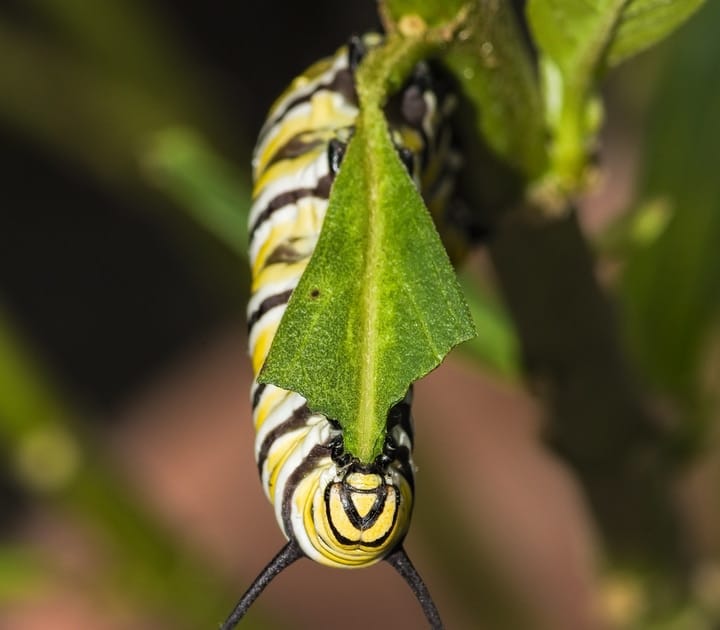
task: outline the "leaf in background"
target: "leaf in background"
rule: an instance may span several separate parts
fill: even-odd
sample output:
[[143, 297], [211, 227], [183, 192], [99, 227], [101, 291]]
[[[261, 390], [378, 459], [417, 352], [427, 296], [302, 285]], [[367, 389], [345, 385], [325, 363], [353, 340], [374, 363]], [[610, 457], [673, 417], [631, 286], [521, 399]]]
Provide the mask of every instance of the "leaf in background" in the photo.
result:
[[[0, 304], [0, 455], [11, 464], [10, 468], [25, 491], [59, 506], [84, 526], [101, 534], [105, 552], [110, 559], [98, 585], [124, 595], [133, 607], [163, 612], [174, 617], [175, 628], [201, 628], [229, 607], [234, 598], [206, 562], [184, 542], [179, 540], [135, 499], [132, 490], [110, 466], [110, 461], [78, 427], [90, 425], [82, 421], [62, 402], [58, 392], [47, 384], [31, 354], [18, 337]], [[22, 556], [4, 558], [0, 556], [0, 582], [4, 577], [1, 572], [33, 570], [32, 565], [26, 565]], [[178, 602], [183, 602], [182, 611], [178, 611]]]
[[661, 199], [673, 209], [672, 219], [659, 239], [649, 247], [639, 250], [629, 259], [623, 280], [622, 293], [631, 340], [647, 374], [661, 387], [685, 403], [698, 403], [698, 378], [711, 328], [717, 325], [720, 299], [720, 181], [717, 176], [717, 158], [720, 145], [720, 44], [720, 2], [708, 3], [702, 19], [694, 20], [675, 40], [667, 51], [650, 114], [650, 122], [645, 151], [645, 168], [641, 192], [644, 198]]
[[592, 2], [579, 2], [575, 0], [530, 0], [527, 7], [529, 23], [536, 42], [541, 52], [546, 104], [548, 108], [548, 121], [555, 134], [553, 150], [553, 168], [565, 188], [577, 188], [582, 177], [597, 129], [599, 118], [591, 100], [597, 78], [609, 65], [613, 65], [649, 46], [668, 34], [702, 4], [702, 0], [599, 0]]
[[528, 4], [528, 16], [535, 40], [543, 53], [549, 56], [560, 69], [567, 81], [579, 86], [589, 85], [596, 73], [602, 71], [606, 65], [613, 65], [655, 43], [671, 32], [703, 4], [704, 0], [597, 0], [593, 2], [578, 2], [574, 0], [530, 0]]
[[520, 343], [515, 328], [509, 315], [485, 287], [481, 286], [468, 272], [460, 274], [460, 284], [467, 301], [478, 334], [461, 347], [463, 352], [479, 362], [483, 367], [508, 380], [518, 380], [521, 374]]
[[672, 218], [673, 211], [667, 199], [662, 197], [650, 199], [615, 219], [599, 234], [593, 240], [593, 246], [600, 256], [624, 260], [639, 249], [651, 246], [666, 230]]
[[38, 595], [41, 588], [47, 580], [45, 563], [35, 554], [20, 546], [1, 545], [0, 550], [0, 605], [17, 601], [21, 599], [28, 599]]
[[144, 192], [137, 171], [138, 154], [154, 134], [172, 125], [187, 125], [214, 139], [228, 137], [228, 120], [208, 83], [207, 74], [196, 69], [172, 32], [172, 24], [143, 3], [111, 0], [90, 8], [81, 0], [30, 0], [28, 10], [45, 28], [31, 29], [0, 14], [0, 121], [53, 151], [65, 162], [72, 162], [123, 194]]
[[75, 52], [80, 52], [90, 65], [97, 67], [100, 73], [121, 76], [134, 83], [143, 85], [144, 90], [163, 95], [179, 108], [187, 108], [191, 103], [198, 104], [205, 78], [198, 73], [187, 72], [191, 61], [187, 57], [181, 40], [172, 31], [172, 24], [157, 5], [130, 0], [103, 0], [102, 4], [90, 5], [84, 0], [26, 0], [25, 4], [61, 35], [61, 40], [70, 41]]
[[456, 77], [461, 90], [474, 107], [474, 124], [491, 150], [502, 160], [519, 171], [528, 179], [533, 179], [543, 171], [546, 159], [543, 108], [533, 64], [519, 29], [515, 15], [508, 3], [478, 3], [469, 23], [443, 60]]
[[628, 3], [613, 39], [612, 43], [607, 52], [605, 62], [608, 67], [614, 66], [658, 42], [673, 31], [703, 5], [706, 0], [636, 0]]
[[223, 243], [240, 258], [247, 258], [247, 222], [251, 193], [245, 177], [213, 150], [200, 134], [188, 128], [172, 128], [156, 134], [144, 157], [143, 162], [148, 179], [180, 204], [196, 222]]
[[346, 449], [362, 461], [369, 462], [382, 451], [388, 408], [404, 396], [410, 384], [436, 367], [452, 347], [474, 335], [474, 328], [453, 269], [419, 193], [399, 159], [382, 118], [369, 125], [358, 124], [331, 193], [330, 203], [316, 250], [289, 304], [259, 380], [301, 393], [308, 401], [310, 408], [338, 420], [343, 427]]

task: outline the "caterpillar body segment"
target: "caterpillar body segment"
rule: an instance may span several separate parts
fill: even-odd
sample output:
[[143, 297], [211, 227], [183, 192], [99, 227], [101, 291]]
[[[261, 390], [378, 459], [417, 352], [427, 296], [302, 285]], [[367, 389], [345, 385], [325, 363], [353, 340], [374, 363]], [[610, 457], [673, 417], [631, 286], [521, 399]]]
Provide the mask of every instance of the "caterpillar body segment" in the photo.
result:
[[[413, 433], [411, 413], [412, 390], [388, 412], [383, 451], [372, 463], [362, 463], [345, 450], [340, 424], [309, 409], [304, 398], [297, 393], [254, 381], [251, 395], [255, 432], [255, 456], [264, 491], [273, 505], [278, 522], [289, 544], [266, 568], [240, 602], [223, 628], [232, 628], [269, 580], [299, 557], [305, 556], [325, 565], [342, 568], [365, 567], [386, 558], [411, 585], [433, 627], [441, 627], [437, 611], [425, 587], [401, 546], [408, 529], [413, 505]], [[327, 211], [329, 194], [353, 131], [358, 112], [354, 73], [365, 51], [382, 43], [382, 37], [372, 34], [355, 39], [299, 76], [275, 102], [260, 133], [253, 158], [254, 190], [249, 222], [249, 254], [252, 272], [251, 297], [248, 306], [249, 346], [255, 377], [261, 370], [289, 300], [312, 255]], [[433, 78], [426, 64], [419, 64], [404, 88], [389, 100], [385, 111], [392, 140], [437, 223], [444, 222], [460, 162], [451, 145], [448, 116], [452, 107], [452, 95], [434, 89]]]

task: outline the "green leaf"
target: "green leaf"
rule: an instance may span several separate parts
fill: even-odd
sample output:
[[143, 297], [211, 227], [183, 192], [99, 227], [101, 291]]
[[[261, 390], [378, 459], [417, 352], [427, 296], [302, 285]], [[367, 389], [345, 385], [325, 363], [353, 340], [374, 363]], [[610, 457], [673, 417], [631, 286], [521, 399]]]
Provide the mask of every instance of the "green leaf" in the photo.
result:
[[359, 121], [332, 191], [324, 226], [316, 250], [287, 308], [259, 380], [301, 393], [308, 401], [310, 408], [338, 420], [343, 428], [346, 449], [365, 463], [373, 460], [382, 450], [388, 408], [404, 396], [410, 384], [436, 367], [452, 347], [474, 335], [473, 325], [453, 270], [431, 218], [392, 143], [382, 117], [366, 116]]
[[403, 15], [420, 15], [428, 25], [436, 25], [452, 20], [464, 5], [471, 4], [466, 0], [386, 0], [380, 4], [390, 15], [397, 22]]
[[608, 67], [614, 66], [658, 42], [668, 35], [687, 19], [704, 4], [705, 0], [636, 0], [628, 3], [605, 57], [605, 62]]
[[148, 180], [179, 203], [197, 223], [214, 236], [240, 258], [247, 258], [247, 215], [249, 210], [250, 188], [243, 174], [220, 156], [198, 132], [189, 128], [177, 127], [167, 129], [155, 135], [143, 158], [142, 163]]
[[541, 54], [541, 63], [549, 125], [554, 134], [552, 153], [553, 170], [563, 188], [571, 192], [580, 186], [600, 120], [592, 100], [596, 87], [597, 78], [609, 67], [646, 48], [667, 35], [699, 7], [704, 0], [596, 0], [592, 2], [579, 2], [575, 0], [530, 0], [527, 9], [530, 26]]
[[703, 4], [704, 0], [596, 0], [592, 2], [579, 2], [575, 0], [530, 0], [528, 4], [528, 17], [539, 48], [559, 67], [566, 78], [578, 84], [588, 84], [597, 73], [652, 45], [670, 33]]
[[468, 24], [443, 58], [444, 62], [457, 78], [460, 89], [474, 107], [474, 124], [493, 153], [505, 163], [517, 170], [530, 180], [536, 177], [544, 170], [546, 157], [543, 106], [533, 64], [519, 29], [515, 15], [508, 3], [478, 3]]
[[518, 25], [514, 10], [506, 3], [453, 0], [387, 0], [382, 4], [397, 22], [403, 15], [416, 14], [430, 25], [451, 20], [463, 6], [471, 8], [469, 18], [442, 56], [443, 62], [456, 77], [460, 88], [473, 107], [471, 124], [475, 126], [492, 152], [505, 163], [531, 179], [544, 170], [545, 156], [544, 118], [538, 84], [532, 62]]
[[628, 261], [623, 279], [622, 294], [630, 338], [644, 371], [658, 387], [669, 393], [688, 410], [695, 411], [703, 406], [703, 385], [701, 377], [713, 330], [717, 330], [720, 302], [720, 183], [717, 176], [717, 155], [720, 144], [720, 82], [720, 40], [716, 37], [720, 24], [720, 2], [708, 3], [701, 20], [693, 20], [666, 52], [650, 111], [645, 150], [645, 164], [640, 193], [644, 199], [661, 199], [673, 212], [665, 230], [651, 246], [635, 251]]

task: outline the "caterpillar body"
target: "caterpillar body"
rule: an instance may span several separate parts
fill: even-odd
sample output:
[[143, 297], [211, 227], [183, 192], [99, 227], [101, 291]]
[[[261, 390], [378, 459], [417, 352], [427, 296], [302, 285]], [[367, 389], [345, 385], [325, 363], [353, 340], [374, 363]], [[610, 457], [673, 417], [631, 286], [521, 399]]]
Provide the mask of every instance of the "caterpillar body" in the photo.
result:
[[[343, 568], [362, 567], [387, 559], [405, 578], [418, 597], [432, 626], [440, 627], [439, 617], [425, 586], [400, 546], [409, 528], [413, 499], [413, 432], [410, 408], [413, 388], [388, 414], [383, 452], [370, 464], [361, 463], [345, 450], [340, 425], [324, 415], [312, 412], [300, 394], [254, 381], [251, 395], [255, 432], [255, 455], [264, 490], [274, 507], [278, 523], [289, 542], [255, 582], [223, 627], [232, 628], [271, 578], [299, 557], [305, 556], [326, 565]], [[314, 250], [326, 212], [331, 185], [339, 169], [358, 114], [354, 73], [365, 52], [383, 41], [379, 35], [371, 34], [352, 39], [332, 56], [311, 66], [276, 100], [259, 135], [253, 158], [254, 191], [249, 221], [249, 254], [253, 278], [248, 311], [249, 347], [255, 376], [261, 370], [288, 302]], [[459, 161], [451, 146], [448, 118], [453, 96], [434, 89], [433, 78], [426, 64], [419, 64], [403, 89], [391, 98], [385, 110], [391, 136], [400, 156], [437, 221], [442, 221], [452, 193]]]

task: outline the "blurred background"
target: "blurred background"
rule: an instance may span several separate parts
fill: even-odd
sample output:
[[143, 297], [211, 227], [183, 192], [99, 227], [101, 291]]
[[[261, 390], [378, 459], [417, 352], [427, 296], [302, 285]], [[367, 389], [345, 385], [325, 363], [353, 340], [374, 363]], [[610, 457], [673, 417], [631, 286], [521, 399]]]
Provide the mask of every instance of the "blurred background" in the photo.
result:
[[[374, 2], [209, 3], [161, 0], [5, 0], [0, 6], [0, 629], [194, 629], [215, 627], [283, 541], [253, 464], [245, 312], [248, 289], [244, 224], [249, 202], [249, 161], [253, 143], [268, 107], [294, 76], [355, 34], [378, 26]], [[461, 273], [481, 335], [416, 386], [417, 476], [417, 510], [407, 545], [450, 628], [583, 630], [605, 628], [711, 629], [720, 627], [720, 452], [718, 445], [720, 366], [720, 179], [716, 175], [720, 142], [720, 4], [710, 3], [674, 36], [609, 77], [598, 181], [579, 210], [579, 226], [589, 246], [572, 230], [505, 238], [473, 255]], [[341, 573], [303, 560], [274, 582], [247, 618], [247, 628], [423, 627], [419, 605], [388, 566]], [[552, 273], [528, 263], [528, 251], [566, 253]], [[595, 316], [611, 340], [591, 334]]]

